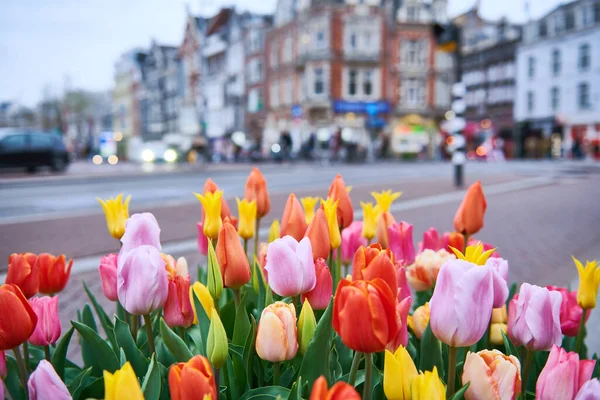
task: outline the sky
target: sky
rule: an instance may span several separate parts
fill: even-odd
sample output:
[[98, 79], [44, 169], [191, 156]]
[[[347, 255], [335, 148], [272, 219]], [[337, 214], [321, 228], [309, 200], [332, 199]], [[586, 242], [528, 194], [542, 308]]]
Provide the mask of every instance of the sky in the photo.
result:
[[[94, 90], [108, 90], [112, 86], [114, 63], [122, 53], [134, 47], [147, 48], [154, 37], [161, 44], [180, 45], [184, 34], [187, 5], [193, 14], [212, 15], [222, 6], [235, 5], [238, 9], [271, 14], [275, 8], [276, 0], [0, 0], [0, 101], [14, 101], [32, 107], [47, 94], [53, 96], [60, 95], [66, 87]], [[524, 0], [480, 0], [480, 13], [486, 18], [495, 19], [505, 16], [516, 22], [525, 22]], [[529, 0], [532, 18], [539, 17], [559, 4], [562, 0]], [[449, 0], [449, 15], [454, 16], [470, 9], [477, 0]]]

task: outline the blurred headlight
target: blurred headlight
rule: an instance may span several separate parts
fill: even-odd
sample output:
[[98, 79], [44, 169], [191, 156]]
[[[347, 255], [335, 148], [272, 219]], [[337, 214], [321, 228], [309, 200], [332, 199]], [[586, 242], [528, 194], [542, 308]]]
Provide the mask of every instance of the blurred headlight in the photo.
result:
[[176, 151], [172, 149], [167, 149], [164, 153], [163, 157], [165, 161], [171, 163], [176, 161], [178, 156]]
[[118, 162], [118, 157], [115, 155], [110, 155], [108, 158], [108, 163], [112, 165], [116, 165]]
[[277, 143], [276, 143], [271, 146], [271, 151], [274, 153], [279, 153], [281, 149], [281, 146]]
[[94, 164], [99, 165], [103, 163], [103, 157], [97, 154], [93, 156], [92, 161]]
[[155, 155], [153, 151], [149, 149], [142, 150], [141, 157], [144, 162], [153, 162], [155, 159]]

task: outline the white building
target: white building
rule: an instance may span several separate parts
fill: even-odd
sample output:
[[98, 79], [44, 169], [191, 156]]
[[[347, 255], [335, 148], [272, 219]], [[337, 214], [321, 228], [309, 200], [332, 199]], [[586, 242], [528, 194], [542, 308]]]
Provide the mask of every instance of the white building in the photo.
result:
[[600, 0], [580, 0], [558, 7], [540, 19], [526, 24], [523, 34], [523, 40], [517, 51], [517, 87], [514, 111], [516, 121], [521, 123], [520, 133], [523, 140], [525, 154], [533, 152], [538, 156], [560, 155], [561, 142], [564, 155], [568, 155], [578, 147], [587, 147], [590, 152], [600, 139]]

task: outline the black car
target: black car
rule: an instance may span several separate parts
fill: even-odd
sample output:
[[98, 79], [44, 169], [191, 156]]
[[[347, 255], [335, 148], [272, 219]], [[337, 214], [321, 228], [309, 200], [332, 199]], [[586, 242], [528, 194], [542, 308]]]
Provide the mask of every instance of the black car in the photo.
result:
[[0, 129], [0, 167], [5, 168], [25, 168], [30, 172], [34, 172], [39, 167], [49, 167], [56, 172], [61, 172], [66, 169], [70, 161], [69, 153], [59, 135], [24, 129]]

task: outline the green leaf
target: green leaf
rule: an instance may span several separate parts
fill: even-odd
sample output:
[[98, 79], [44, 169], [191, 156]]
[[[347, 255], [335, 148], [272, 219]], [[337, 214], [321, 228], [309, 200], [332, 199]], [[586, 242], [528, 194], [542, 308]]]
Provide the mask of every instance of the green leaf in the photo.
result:
[[332, 372], [332, 377], [331, 377], [334, 382], [337, 382], [343, 374], [343, 370], [341, 365], [339, 361], [339, 358], [335, 345], [331, 348], [330, 352], [329, 361], [329, 367]]
[[6, 359], [7, 375], [4, 379], [4, 384], [10, 396], [13, 400], [26, 400], [26, 393], [22, 387], [19, 377], [19, 371], [18, 366], [14, 358], [9, 357], [7, 351], [6, 355]]
[[302, 381], [302, 377], [298, 377], [298, 380], [293, 384], [291, 389], [290, 394], [287, 400], [302, 400], [303, 398], [303, 394], [306, 388], [307, 388], [307, 384], [306, 383]]
[[94, 295], [92, 294], [84, 280], [83, 285], [85, 290], [99, 319], [105, 333], [113, 348], [114, 349], [118, 349], [113, 335], [114, 327], [113, 323], [104, 310], [97, 301]]
[[243, 347], [230, 344], [229, 348], [229, 352], [231, 359], [238, 388], [242, 393], [248, 390], [247, 383], [247, 377], [243, 355]]
[[80, 399], [97, 399], [104, 398], [104, 381], [103, 377], [101, 377], [91, 380], [93, 378], [87, 377], [86, 380], [86, 384], [81, 386], [84, 388], [81, 392]]
[[468, 382], [458, 390], [450, 399], [451, 400], [460, 400], [464, 399], [464, 394], [468, 388], [470, 384], [470, 382]]
[[119, 349], [119, 353], [120, 367], [122, 368], [127, 362], [127, 358], [123, 349], [121, 348]]
[[415, 293], [415, 302], [413, 305], [413, 309], [415, 310], [419, 307], [430, 301], [431, 297], [432, 297], [433, 291], [431, 288], [430, 290], [424, 291], [419, 291]]
[[253, 383], [253, 357], [255, 350], [256, 329], [257, 329], [256, 321], [253, 315], [250, 315], [250, 320], [251, 326], [245, 341], [243, 353], [245, 369], [247, 374], [247, 378], [248, 388], [252, 389]]
[[157, 360], [155, 354], [153, 354], [149, 365], [148, 370], [143, 380], [142, 390], [144, 395], [145, 400], [158, 400], [160, 396], [161, 388], [161, 376]]
[[80, 394], [85, 386], [85, 381], [87, 377], [92, 373], [92, 369], [91, 367], [81, 371], [71, 382], [68, 387], [68, 389], [72, 396], [74, 400], [79, 399]]
[[290, 391], [289, 389], [279, 386], [269, 386], [251, 390], [245, 393], [239, 400], [274, 400], [279, 398], [282, 399], [286, 399], [289, 397]]
[[260, 275], [260, 279], [258, 279], [259, 292], [258, 293], [258, 309], [259, 315], [265, 307], [273, 303], [273, 296], [270, 288], [267, 283], [264, 275], [261, 268], [258, 264], [258, 260], [255, 258], [256, 269]]
[[501, 332], [504, 344], [505, 350], [505, 354], [510, 356], [511, 355], [512, 355], [520, 359], [520, 355], [516, 347], [515, 346], [503, 331]]
[[176, 361], [181, 362], [187, 362], [193, 355], [188, 348], [181, 338], [170, 329], [165, 322], [162, 317], [160, 320], [160, 334], [163, 341], [165, 345], [169, 351], [174, 357]]
[[94, 331], [89, 327], [81, 323], [72, 320], [71, 322], [82, 338], [82, 349], [85, 343], [85, 345], [93, 356], [93, 361], [86, 363], [86, 366], [90, 365], [93, 367], [92, 372], [92, 376], [101, 376], [104, 370], [114, 373], [119, 367], [119, 361], [109, 345]]
[[74, 328], [72, 326], [67, 332], [60, 340], [52, 355], [51, 359], [51, 363], [56, 371], [58, 376], [64, 381], [64, 377], [65, 363], [68, 347], [71, 339], [74, 332]]
[[195, 293], [193, 297], [197, 317], [199, 322], [194, 326], [199, 329], [190, 329], [189, 333], [192, 338], [197, 346], [201, 346], [199, 354], [206, 355], [206, 345], [208, 336], [208, 332], [210, 327], [210, 318], [204, 309], [197, 295]]
[[434, 366], [436, 366], [441, 377], [445, 375], [444, 371], [445, 371], [442, 354], [442, 349], [441, 342], [433, 335], [429, 323], [422, 335], [421, 341], [419, 367], [418, 369], [422, 371], [432, 371]]
[[167, 348], [164, 342], [162, 337], [158, 336], [155, 341], [155, 347], [158, 361], [163, 365], [168, 367], [177, 362], [177, 361]]
[[91, 308], [89, 304], [85, 304], [84, 308], [83, 309], [81, 318], [81, 322], [90, 328], [95, 332], [98, 333], [97, 327], [96, 324]]
[[595, 353], [594, 354], [591, 359], [596, 361], [592, 376], [592, 380], [594, 378], [596, 378], [600, 379], [600, 364], [599, 360], [598, 355], [599, 354]]
[[233, 300], [231, 300], [224, 305], [220, 310], [219, 315], [224, 327], [227, 334], [227, 337], [231, 339], [233, 336], [234, 327], [236, 316], [236, 311], [235, 304]]
[[332, 298], [324, 314], [317, 325], [314, 335], [310, 341], [299, 371], [299, 375], [305, 379], [309, 387], [312, 387], [313, 383], [319, 376], [324, 375], [327, 381], [331, 382], [330, 372], [328, 359], [333, 330], [332, 323], [333, 298]]
[[514, 295], [517, 293], [518, 287], [517, 283], [513, 283], [510, 288], [509, 291], [509, 296], [508, 296], [506, 305], [508, 309], [508, 306], [509, 302], [513, 299]]
[[[227, 357], [226, 362], [224, 366], [224, 376], [228, 392], [229, 392], [228, 398], [235, 399], [239, 398], [240, 394], [240, 389], [238, 385], [241, 382], [236, 379], [236, 373], [234, 365], [232, 359], [234, 357]], [[233, 355], [236, 354], [233, 352], [229, 352]]]
[[208, 242], [208, 272], [207, 287], [216, 304], [221, 296], [223, 289], [223, 280], [218, 262], [214, 248], [211, 239]]
[[135, 372], [137, 377], [142, 378], [148, 369], [148, 360], [138, 348], [135, 343], [132, 336], [128, 325], [123, 321], [118, 318], [115, 321], [114, 333], [118, 346], [125, 354], [127, 360], [131, 363], [132, 367]]
[[241, 300], [236, 312], [234, 327], [233, 332], [233, 336], [232, 343], [240, 346], [244, 345], [250, 329], [250, 322], [246, 308], [245, 304], [246, 296], [245, 294], [241, 299]]
[[343, 374], [349, 373], [353, 359], [353, 353], [351, 349], [344, 345], [342, 341], [340, 336], [336, 335], [334, 337], [334, 346], [336, 350], [338, 358], [339, 363], [341, 366]]

